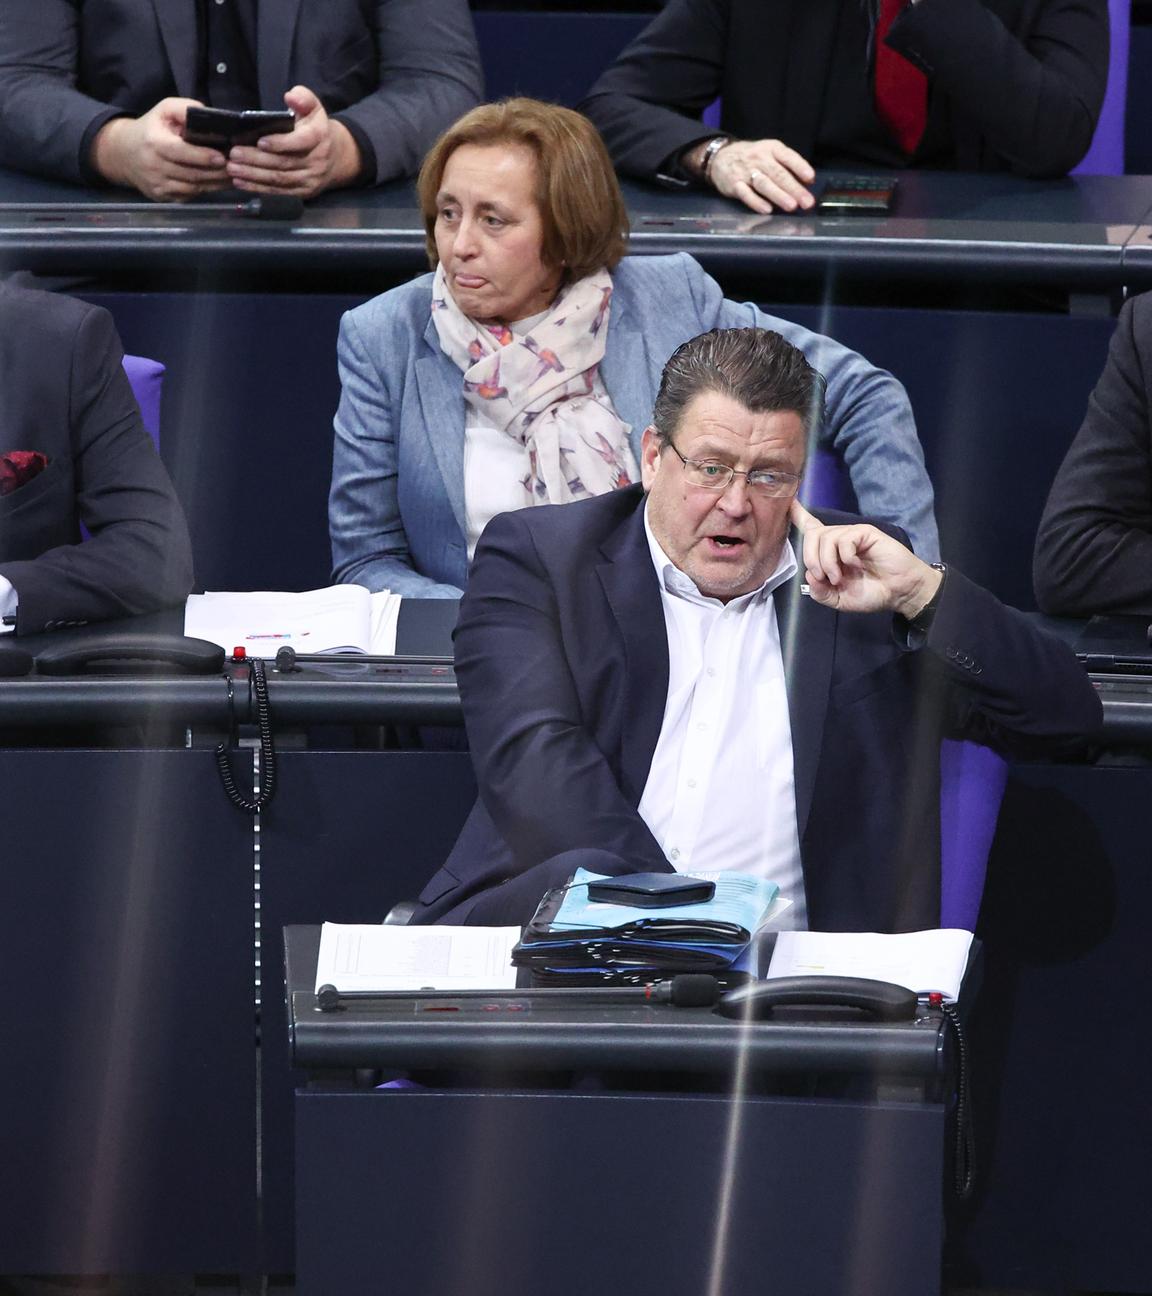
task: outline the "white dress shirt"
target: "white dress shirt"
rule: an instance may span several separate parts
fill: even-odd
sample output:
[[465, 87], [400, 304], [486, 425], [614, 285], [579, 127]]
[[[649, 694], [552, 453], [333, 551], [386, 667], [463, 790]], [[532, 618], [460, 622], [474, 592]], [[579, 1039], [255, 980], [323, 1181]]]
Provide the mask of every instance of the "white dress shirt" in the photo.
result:
[[[464, 489], [468, 558], [472, 559], [477, 541], [489, 521], [497, 514], [526, 507], [531, 503], [523, 483], [529, 474], [530, 466], [526, 446], [500, 428], [484, 422], [481, 415], [470, 402], [465, 402]], [[511, 332], [523, 336], [548, 315], [546, 310], [514, 324]]]
[[[16, 590], [6, 578], [0, 576], [0, 618], [15, 616], [18, 608], [18, 598]], [[0, 619], [0, 634], [14, 632], [14, 625], [6, 625]]]
[[661, 730], [638, 810], [676, 871], [730, 869], [770, 879], [792, 903], [782, 916], [782, 926], [806, 928], [806, 907], [797, 828], [792, 746], [785, 675], [773, 591], [796, 574], [798, 562], [786, 543], [775, 571], [757, 590], [725, 603], [701, 594], [694, 583], [669, 561], [651, 532], [645, 507], [645, 530], [660, 586], [669, 652], [669, 685]]
[[[482, 414], [470, 403], [465, 404], [464, 486], [468, 558], [472, 559], [478, 539], [489, 521], [497, 514], [530, 506], [534, 503], [524, 484], [530, 473], [530, 463], [527, 447], [503, 429], [484, 422]], [[512, 324], [512, 332], [518, 336], [526, 335], [549, 314], [549, 309]], [[597, 368], [591, 384], [591, 395], [611, 411], [613, 406]]]

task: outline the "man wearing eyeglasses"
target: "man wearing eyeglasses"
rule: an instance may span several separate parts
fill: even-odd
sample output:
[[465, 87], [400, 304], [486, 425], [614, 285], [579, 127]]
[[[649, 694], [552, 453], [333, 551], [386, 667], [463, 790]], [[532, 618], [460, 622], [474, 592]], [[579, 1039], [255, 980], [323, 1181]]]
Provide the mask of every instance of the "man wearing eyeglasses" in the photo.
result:
[[706, 333], [681, 346], [667, 364], [641, 450], [642, 485], [566, 506], [522, 510], [495, 518], [479, 541], [456, 632], [456, 669], [481, 797], [447, 862], [423, 891], [415, 922], [525, 923], [545, 891], [564, 882], [577, 862], [602, 873], [731, 869], [769, 877], [791, 902], [786, 923], [819, 929], [906, 930], [939, 925], [939, 744], [944, 735], [967, 735], [1008, 750], [1031, 752], [1093, 731], [1100, 722], [1100, 703], [1071, 651], [961, 575], [917, 558], [893, 530], [841, 515], [813, 515], [795, 499], [808, 445], [821, 414], [823, 380], [783, 337], [759, 328]]

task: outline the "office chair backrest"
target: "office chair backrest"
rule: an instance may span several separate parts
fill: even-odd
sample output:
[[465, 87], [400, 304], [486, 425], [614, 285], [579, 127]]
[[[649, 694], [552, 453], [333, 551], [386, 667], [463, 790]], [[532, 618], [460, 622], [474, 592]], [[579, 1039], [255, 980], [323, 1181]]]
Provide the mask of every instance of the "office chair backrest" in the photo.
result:
[[1007, 778], [1007, 764], [996, 752], [978, 743], [945, 739], [941, 745], [941, 926], [974, 931], [984, 887], [987, 865]]
[[165, 366], [158, 361], [133, 355], [124, 355], [123, 366], [142, 414], [143, 423], [159, 449], [161, 391]]
[[1073, 175], [1121, 175], [1125, 168], [1124, 145], [1129, 55], [1131, 0], [1109, 0], [1110, 52], [1107, 90], [1092, 143], [1084, 158], [1073, 171]]
[[[125, 354], [122, 364], [137, 402], [141, 410], [142, 420], [155, 445], [159, 451], [161, 389], [165, 366], [160, 362], [147, 358]], [[83, 541], [90, 538], [90, 533], [85, 525], [81, 522], [80, 530]]]

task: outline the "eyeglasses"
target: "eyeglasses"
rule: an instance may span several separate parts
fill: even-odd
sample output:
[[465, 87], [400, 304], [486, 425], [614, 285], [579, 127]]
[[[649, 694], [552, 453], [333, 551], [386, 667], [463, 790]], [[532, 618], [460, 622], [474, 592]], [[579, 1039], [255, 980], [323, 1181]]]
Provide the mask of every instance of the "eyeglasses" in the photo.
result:
[[670, 440], [665, 443], [674, 451], [684, 466], [684, 474], [689, 484], [715, 491], [725, 491], [736, 475], [744, 476], [750, 489], [763, 496], [771, 498], [783, 498], [796, 493], [800, 480], [799, 475], [778, 469], [755, 469], [748, 471], [737, 470], [719, 461], [687, 459]]

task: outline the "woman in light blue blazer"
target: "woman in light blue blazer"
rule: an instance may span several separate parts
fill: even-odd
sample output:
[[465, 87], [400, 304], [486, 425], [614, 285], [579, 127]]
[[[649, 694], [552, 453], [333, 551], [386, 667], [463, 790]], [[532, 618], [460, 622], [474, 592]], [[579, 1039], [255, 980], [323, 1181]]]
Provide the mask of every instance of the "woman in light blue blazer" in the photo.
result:
[[931, 491], [905, 390], [893, 377], [833, 340], [724, 297], [719, 286], [687, 255], [622, 258], [628, 222], [604, 145], [584, 118], [563, 108], [521, 99], [475, 109], [450, 128], [427, 157], [418, 183], [434, 273], [387, 292], [343, 316], [337, 350], [343, 392], [336, 418], [330, 517], [334, 579], [416, 597], [456, 597], [461, 593], [474, 540], [494, 513], [539, 502], [562, 502], [634, 480], [640, 439], [650, 418], [664, 363], [681, 343], [714, 327], [772, 328], [800, 348], [827, 380], [826, 410], [817, 443], [836, 452], [847, 467], [862, 513], [903, 526], [921, 557], [939, 557]]

